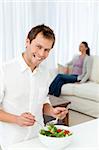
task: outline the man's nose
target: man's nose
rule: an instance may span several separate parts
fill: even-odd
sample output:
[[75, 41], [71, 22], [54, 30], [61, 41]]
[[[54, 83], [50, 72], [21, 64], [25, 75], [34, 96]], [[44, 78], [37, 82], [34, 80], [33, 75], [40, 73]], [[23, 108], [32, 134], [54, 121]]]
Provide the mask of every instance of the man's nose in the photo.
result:
[[39, 54], [42, 58], [45, 54], [45, 52], [43, 48], [41, 50], [40, 48]]

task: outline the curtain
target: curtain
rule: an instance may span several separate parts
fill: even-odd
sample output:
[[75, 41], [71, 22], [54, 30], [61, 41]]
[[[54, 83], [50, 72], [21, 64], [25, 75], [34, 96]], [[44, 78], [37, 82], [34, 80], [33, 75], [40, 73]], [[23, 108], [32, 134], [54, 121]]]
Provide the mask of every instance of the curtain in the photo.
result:
[[58, 42], [57, 47], [57, 61], [63, 64], [64, 64], [68, 61], [77, 53], [79, 53], [79, 43], [80, 45], [81, 41], [87, 41], [91, 50], [91, 54], [94, 55], [99, 55], [99, 15], [99, 3], [95, 1], [72, 1], [74, 2], [63, 3], [65, 2], [58, 3], [57, 12], [59, 12], [59, 15], [57, 15], [58, 23], [58, 28], [57, 32], [58, 34], [57, 38]]
[[7, 1], [1, 0], [0, 3], [0, 62], [10, 61], [8, 60], [12, 59], [18, 55], [23, 51], [25, 50], [25, 40], [29, 30], [34, 26], [39, 24], [43, 24], [50, 26], [54, 31], [56, 36], [56, 40], [54, 48], [52, 49], [50, 54], [46, 63], [47, 63], [48, 67], [52, 68], [56, 67], [57, 63], [63, 64], [63, 65], [67, 63], [75, 54], [79, 53], [79, 43], [80, 45], [81, 41], [85, 41], [88, 42], [91, 52], [92, 55], [99, 55], [99, 21], [99, 2], [94, 0], [85, 0], [87, 1], [81, 0], [69, 0], [71, 1], [66, 0], [62, 1], [58, 0], [49, 1], [51, 0], [41, 0], [19, 1], [13, 0], [15, 1]]

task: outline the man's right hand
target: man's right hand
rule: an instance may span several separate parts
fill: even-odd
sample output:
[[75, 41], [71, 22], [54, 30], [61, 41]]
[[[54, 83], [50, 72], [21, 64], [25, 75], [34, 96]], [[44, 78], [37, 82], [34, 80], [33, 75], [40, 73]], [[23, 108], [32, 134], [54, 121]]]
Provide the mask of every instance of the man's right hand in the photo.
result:
[[31, 126], [34, 125], [35, 121], [35, 115], [34, 117], [31, 113], [25, 112], [26, 113], [22, 113], [19, 117], [18, 115], [16, 119], [16, 124], [20, 126], [25, 126], [23, 127], [27, 126]]

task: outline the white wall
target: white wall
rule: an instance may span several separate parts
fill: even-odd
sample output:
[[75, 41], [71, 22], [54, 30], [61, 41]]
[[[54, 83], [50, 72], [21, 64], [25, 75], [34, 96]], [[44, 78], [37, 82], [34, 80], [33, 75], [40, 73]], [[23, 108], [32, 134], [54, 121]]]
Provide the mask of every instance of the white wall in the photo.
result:
[[81, 0], [63, 0], [65, 1], [56, 0], [50, 1], [52, 0], [37, 0], [25, 1], [27, 0], [21, 1], [22, 0], [16, 1], [17, 0], [11, 1], [12, 0], [8, 1], [1, 0], [0, 3], [0, 61], [3, 62], [13, 58], [21, 52], [25, 50], [25, 41], [28, 31], [35, 25], [44, 23], [54, 29], [56, 36], [56, 42], [54, 47], [50, 54], [48, 61], [48, 64], [50, 68], [52, 68], [58, 63], [64, 64], [71, 59], [74, 54], [78, 52], [78, 48], [81, 41], [87, 41], [91, 49], [91, 54], [95, 54], [99, 55], [99, 21], [99, 2], [98, 2], [94, 0], [85, 0], [87, 1]]

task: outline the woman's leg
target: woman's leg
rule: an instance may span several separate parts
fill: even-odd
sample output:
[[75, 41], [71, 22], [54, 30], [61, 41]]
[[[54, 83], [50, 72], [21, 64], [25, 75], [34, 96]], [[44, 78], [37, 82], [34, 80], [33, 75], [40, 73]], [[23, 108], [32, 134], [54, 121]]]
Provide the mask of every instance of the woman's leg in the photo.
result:
[[77, 76], [76, 75], [72, 75], [64, 74], [66, 75], [62, 74], [61, 74], [57, 75], [57, 76], [51, 84], [49, 88], [49, 94], [57, 96], [57, 97], [60, 96], [61, 90], [62, 85], [68, 83], [73, 83], [77, 81]]
[[57, 87], [57, 85], [61, 79], [61, 74], [58, 74], [55, 78], [50, 85], [49, 90], [49, 94], [53, 95], [54, 93], [54, 91]]
[[61, 88], [64, 83], [64, 81], [60, 80], [57, 85], [53, 92], [53, 95], [59, 97], [61, 93]]

